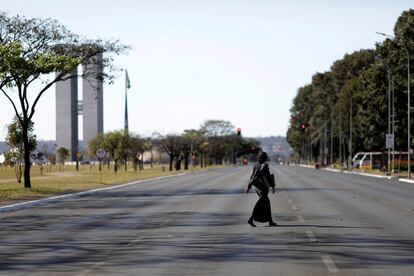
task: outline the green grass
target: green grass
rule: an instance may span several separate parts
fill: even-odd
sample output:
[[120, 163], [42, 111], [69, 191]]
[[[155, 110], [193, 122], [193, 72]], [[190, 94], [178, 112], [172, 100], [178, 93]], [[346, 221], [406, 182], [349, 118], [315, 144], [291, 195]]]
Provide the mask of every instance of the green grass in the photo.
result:
[[[145, 165], [144, 170], [140, 171], [134, 171], [131, 165], [127, 172], [120, 170], [115, 174], [112, 167], [109, 171], [106, 166], [103, 167], [102, 176], [102, 184], [100, 181], [100, 173], [97, 165], [81, 165], [79, 171], [76, 171], [74, 165], [67, 165], [60, 168], [57, 166], [44, 166], [42, 175], [38, 166], [33, 166], [31, 171], [32, 189], [24, 189], [23, 178], [21, 183], [17, 183], [14, 172], [14, 168], [8, 167], [0, 167], [0, 200], [3, 204], [19, 200], [25, 200], [41, 198], [49, 196], [69, 193], [110, 186], [135, 180], [139, 180], [185, 172], [184, 170], [168, 172], [168, 166], [164, 166], [164, 172], [161, 166], [154, 166], [152, 169], [149, 165]], [[198, 166], [195, 170], [201, 170]], [[222, 166], [214, 166], [216, 168]]]

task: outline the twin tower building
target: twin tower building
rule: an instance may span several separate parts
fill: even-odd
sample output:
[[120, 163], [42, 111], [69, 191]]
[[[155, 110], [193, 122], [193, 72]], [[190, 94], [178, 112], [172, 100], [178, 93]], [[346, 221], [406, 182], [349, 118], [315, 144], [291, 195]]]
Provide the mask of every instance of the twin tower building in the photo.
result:
[[82, 115], [83, 123], [83, 148], [86, 148], [90, 140], [103, 132], [103, 82], [101, 77], [103, 72], [102, 57], [102, 53], [95, 56], [90, 64], [82, 68], [84, 77], [82, 79], [82, 100], [80, 101], [78, 97], [78, 72], [74, 71], [71, 78], [56, 83], [56, 141], [57, 149], [61, 147], [68, 149], [71, 155], [71, 160], [76, 161], [78, 152], [80, 151], [79, 138], [79, 128], [78, 115]]

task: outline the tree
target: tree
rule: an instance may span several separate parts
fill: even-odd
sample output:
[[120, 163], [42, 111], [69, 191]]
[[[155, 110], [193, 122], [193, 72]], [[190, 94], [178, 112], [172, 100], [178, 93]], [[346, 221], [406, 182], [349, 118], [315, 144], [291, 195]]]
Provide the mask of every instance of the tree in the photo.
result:
[[64, 165], [65, 162], [70, 156], [69, 150], [63, 147], [60, 147], [57, 151], [58, 158], [58, 162], [62, 165]]
[[[103, 147], [109, 154], [111, 159], [114, 161], [114, 172], [116, 173], [118, 169], [119, 153], [119, 145], [123, 136], [123, 131], [112, 131], [104, 134]], [[109, 165], [108, 163], [108, 167], [109, 169]]]
[[104, 140], [104, 136], [102, 134], [98, 134], [97, 136], [92, 139], [88, 142], [87, 150], [87, 154], [90, 159], [96, 159], [96, 152], [98, 149], [103, 147]]
[[[161, 138], [159, 142], [160, 142], [161, 146], [166, 153], [168, 154], [170, 159], [169, 164], [169, 170], [172, 171], [173, 165], [174, 160], [179, 158], [179, 156], [181, 152], [181, 140], [179, 135], [175, 135], [171, 134], [170, 135], [166, 135], [166, 136]], [[176, 170], [177, 168], [177, 162], [176, 164]]]
[[136, 172], [139, 166], [139, 170], [142, 170], [143, 168], [142, 162], [139, 157], [142, 157], [148, 145], [147, 143], [147, 139], [141, 137], [137, 135], [132, 135], [130, 138], [130, 145], [129, 143], [130, 149], [129, 147], [130, 154], [133, 160], [133, 167]]
[[[11, 148], [9, 155], [12, 156], [15, 161], [13, 162], [15, 166], [16, 178], [18, 183], [21, 183], [22, 169], [22, 162], [24, 154], [24, 148], [23, 137], [22, 135], [23, 131], [17, 117], [15, 116], [12, 121], [12, 123], [7, 126], [7, 131], [6, 142]], [[29, 148], [30, 152], [34, 150], [37, 145], [36, 136], [34, 133], [33, 122], [29, 122], [28, 129]]]
[[[92, 68], [100, 63], [96, 56], [103, 53], [119, 53], [128, 48], [116, 42], [97, 40], [87, 40], [69, 31], [66, 27], [51, 19], [29, 18], [18, 16], [10, 17], [4, 13], [0, 13], [0, 89], [13, 107], [22, 129], [22, 137], [24, 148], [24, 187], [31, 188], [30, 173], [30, 152], [29, 129], [39, 100], [49, 88], [57, 82], [79, 76], [73, 73], [78, 66], [82, 65], [86, 68]], [[102, 60], [102, 64], [107, 70], [98, 76], [90, 70], [84, 70], [81, 75], [85, 77], [92, 74], [95, 78], [112, 80], [112, 60], [109, 56]], [[41, 88], [37, 91], [29, 91], [29, 87], [40, 78]], [[12, 95], [17, 89], [18, 100]]]
[[203, 134], [207, 136], [223, 136], [233, 134], [235, 133], [235, 128], [233, 124], [231, 122], [222, 120], [207, 120], [202, 124], [200, 129]]

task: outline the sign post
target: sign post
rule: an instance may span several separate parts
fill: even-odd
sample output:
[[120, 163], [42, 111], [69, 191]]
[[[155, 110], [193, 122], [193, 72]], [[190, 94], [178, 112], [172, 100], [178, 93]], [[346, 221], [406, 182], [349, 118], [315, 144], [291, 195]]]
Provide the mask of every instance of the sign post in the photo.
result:
[[386, 148], [388, 149], [392, 149], [394, 146], [394, 134], [386, 134]]
[[99, 162], [100, 179], [100, 183], [102, 184], [102, 161], [106, 155], [106, 153], [105, 149], [101, 148], [98, 148], [96, 151], [96, 157], [98, 158]]

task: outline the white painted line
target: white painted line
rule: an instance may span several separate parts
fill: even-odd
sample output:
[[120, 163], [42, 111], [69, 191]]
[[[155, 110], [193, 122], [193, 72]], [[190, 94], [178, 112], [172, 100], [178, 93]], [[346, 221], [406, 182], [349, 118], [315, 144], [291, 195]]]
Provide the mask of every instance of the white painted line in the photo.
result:
[[340, 272], [339, 271], [339, 270], [336, 266], [334, 262], [329, 255], [322, 255], [321, 257], [327, 268], [329, 272], [334, 273]]
[[300, 223], [306, 223], [306, 221], [302, 215], [298, 215], [297, 217]]
[[192, 203], [193, 206], [197, 204], [197, 201], [195, 201], [193, 202]]
[[77, 276], [83, 276], [88, 274], [94, 270], [95, 269], [101, 266], [106, 263], [106, 261], [102, 261], [97, 263], [96, 263], [91, 267], [87, 269], [82, 271], [81, 273], [77, 274]]
[[338, 169], [328, 168], [322, 168], [322, 170], [333, 172], [340, 172], [342, 171]]
[[381, 202], [388, 204], [392, 203], [391, 202], [387, 200], [381, 200]]
[[316, 242], [318, 241], [313, 232], [308, 230], [309, 231], [306, 231], [307, 234], [310, 240], [310, 242]]
[[188, 210], [184, 209], [182, 209], [178, 212], [186, 212]]
[[290, 196], [286, 193], [285, 192], [285, 197], [289, 197]]
[[291, 206], [294, 211], [298, 211], [299, 209], [294, 205]]
[[290, 199], [288, 199], [288, 202], [292, 204], [293, 204], [293, 201]]
[[75, 197], [83, 195], [87, 195], [103, 191], [111, 190], [125, 187], [142, 183], [170, 178], [184, 175], [189, 173], [181, 173], [177, 174], [152, 178], [130, 182], [124, 184], [103, 188], [94, 189], [75, 193], [56, 196], [46, 198], [42, 199], [13, 204], [0, 207], [0, 212], [6, 212], [13, 211], [25, 208], [27, 208], [43, 204], [48, 202], [61, 200]]

